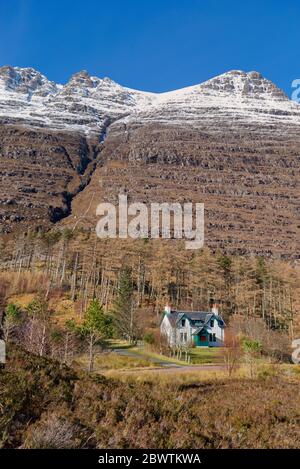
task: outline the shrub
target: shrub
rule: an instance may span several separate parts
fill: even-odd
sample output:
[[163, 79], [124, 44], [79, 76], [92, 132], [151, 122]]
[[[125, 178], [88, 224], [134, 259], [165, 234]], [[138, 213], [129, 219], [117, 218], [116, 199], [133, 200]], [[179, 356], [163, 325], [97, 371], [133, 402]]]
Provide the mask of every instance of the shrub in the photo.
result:
[[76, 428], [73, 423], [72, 423], [65, 418], [57, 415], [55, 413], [48, 414], [35, 425], [33, 425], [30, 429], [25, 440], [23, 447], [27, 449], [70, 449], [76, 447], [76, 439], [75, 441]]
[[247, 337], [246, 337], [242, 339], [242, 344], [245, 354], [246, 362], [247, 362], [249, 366], [250, 376], [252, 378], [255, 376], [256, 372], [256, 360], [260, 355], [262, 350], [262, 346], [260, 342], [258, 340], [254, 340]]
[[155, 342], [155, 337], [153, 333], [152, 332], [148, 332], [144, 335], [143, 339], [146, 344], [153, 345]]

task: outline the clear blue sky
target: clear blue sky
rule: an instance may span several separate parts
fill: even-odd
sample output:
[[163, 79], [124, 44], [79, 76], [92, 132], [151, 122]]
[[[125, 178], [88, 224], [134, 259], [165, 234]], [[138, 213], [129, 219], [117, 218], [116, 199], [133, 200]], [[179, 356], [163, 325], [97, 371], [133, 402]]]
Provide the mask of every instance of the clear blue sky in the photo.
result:
[[65, 83], [74, 72], [84, 69], [97, 76], [108, 76], [125, 86], [152, 91], [163, 91], [195, 84], [231, 69], [257, 70], [280, 86], [290, 95], [291, 91], [290, 84], [293, 79], [300, 78], [300, 0], [211, 0], [207, 1], [195, 0], [105, 0], [0, 0], [0, 65], [31, 66], [41, 71], [54, 81]]

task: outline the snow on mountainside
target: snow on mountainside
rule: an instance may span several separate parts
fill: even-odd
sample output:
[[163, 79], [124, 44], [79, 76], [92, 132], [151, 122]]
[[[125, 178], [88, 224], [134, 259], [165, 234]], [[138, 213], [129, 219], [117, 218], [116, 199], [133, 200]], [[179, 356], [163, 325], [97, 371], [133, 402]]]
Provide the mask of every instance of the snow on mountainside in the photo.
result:
[[149, 122], [158, 122], [172, 124], [187, 124], [195, 127], [204, 121], [208, 124], [216, 125], [219, 120], [230, 119], [236, 122], [267, 122], [274, 124], [283, 120], [286, 123], [293, 123], [300, 124], [300, 108], [298, 104], [290, 100], [284, 93], [271, 82], [265, 79], [257, 72], [230, 71], [201, 84], [170, 92], [155, 95], [151, 107], [137, 110], [136, 116], [129, 116], [125, 119], [128, 123], [133, 120], [144, 123]]
[[20, 99], [22, 95], [29, 101], [37, 97], [45, 97], [58, 92], [59, 86], [54, 83], [49, 81], [44, 75], [31, 68], [24, 68], [4, 66], [0, 68], [0, 75], [1, 97], [10, 96], [9, 93], [15, 94], [15, 97], [19, 96]]
[[66, 85], [57, 85], [35, 70], [9, 67], [0, 67], [0, 122], [9, 123], [17, 123], [39, 127], [43, 127], [88, 133], [101, 132], [107, 121], [113, 120], [126, 115], [134, 108], [143, 103], [147, 103], [151, 94], [128, 89], [121, 86], [107, 78], [101, 79], [89, 76], [87, 72], [83, 71], [73, 75]]
[[289, 100], [281, 90], [256, 72], [231, 71], [198, 85], [164, 93], [151, 93], [134, 90], [124, 87], [107, 78], [102, 79], [90, 76], [86, 71], [75, 73], [66, 85], [59, 85], [50, 81], [35, 69], [4, 66], [0, 70], [0, 123], [15, 123], [38, 127], [48, 127], [54, 129], [81, 132], [87, 134], [101, 134], [109, 123], [119, 119], [125, 123], [139, 123], [156, 122], [197, 126], [197, 122], [205, 121], [214, 123], [217, 118], [231, 118], [241, 121], [266, 121], [273, 123], [282, 120], [300, 124], [300, 106]]

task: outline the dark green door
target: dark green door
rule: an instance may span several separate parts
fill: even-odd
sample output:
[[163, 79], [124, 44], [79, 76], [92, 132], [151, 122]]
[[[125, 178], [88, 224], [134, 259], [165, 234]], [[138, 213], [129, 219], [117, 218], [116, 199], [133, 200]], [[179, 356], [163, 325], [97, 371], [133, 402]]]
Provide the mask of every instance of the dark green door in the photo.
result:
[[205, 332], [201, 332], [201, 333], [194, 336], [194, 342], [197, 347], [206, 346], [210, 345], [209, 344], [208, 338], [208, 334]]

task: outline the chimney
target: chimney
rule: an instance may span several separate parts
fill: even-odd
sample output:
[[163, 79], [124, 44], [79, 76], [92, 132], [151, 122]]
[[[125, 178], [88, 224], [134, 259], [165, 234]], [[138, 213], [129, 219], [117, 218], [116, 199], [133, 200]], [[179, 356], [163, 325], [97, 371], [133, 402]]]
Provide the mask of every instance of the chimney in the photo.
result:
[[164, 309], [164, 313], [166, 314], [170, 314], [171, 312], [171, 307], [168, 305], [166, 305]]
[[218, 307], [217, 303], [213, 303], [212, 306], [211, 311], [213, 314], [217, 315], [219, 314]]

